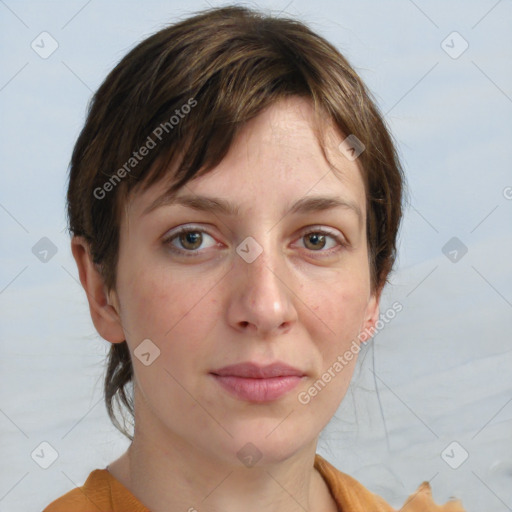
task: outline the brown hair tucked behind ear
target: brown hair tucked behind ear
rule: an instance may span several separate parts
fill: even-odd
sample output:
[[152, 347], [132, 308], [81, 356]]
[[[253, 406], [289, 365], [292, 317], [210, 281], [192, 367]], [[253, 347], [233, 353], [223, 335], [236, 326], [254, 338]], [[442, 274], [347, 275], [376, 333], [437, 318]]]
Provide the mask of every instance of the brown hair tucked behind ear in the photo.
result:
[[127, 387], [132, 381], [133, 375], [133, 371], [130, 354], [128, 349], [127, 342], [112, 344], [108, 359], [108, 363], [104, 385], [104, 394], [108, 413], [111, 420], [115, 427], [132, 441], [133, 437], [130, 430], [126, 428], [126, 419], [123, 414], [123, 425], [120, 424], [115, 414], [114, 407], [115, 399], [119, 405], [124, 406], [130, 413], [133, 420], [134, 413], [133, 394], [127, 391]]
[[[395, 261], [397, 234], [402, 213], [403, 175], [393, 143], [383, 120], [363, 83], [344, 57], [330, 44], [299, 21], [274, 17], [242, 7], [233, 6], [207, 10], [157, 32], [132, 49], [111, 72], [93, 97], [85, 125], [77, 141], [71, 160], [68, 196], [68, 214], [71, 234], [87, 238], [95, 262], [100, 265], [108, 289], [115, 288], [121, 211], [131, 191], [146, 187], [165, 177], [171, 163], [180, 162], [170, 191], [175, 191], [193, 178], [208, 172], [223, 159], [240, 127], [279, 99], [291, 95], [298, 95], [312, 99], [319, 127], [325, 119], [332, 120], [343, 136], [354, 135], [365, 145], [365, 150], [359, 157], [365, 182], [367, 199], [367, 232], [372, 290], [382, 289]], [[115, 398], [133, 414], [133, 404], [126, 390], [133, 373], [128, 347], [125, 343], [112, 344], [105, 381], [105, 396], [108, 412], [115, 425], [131, 439], [130, 434], [117, 423], [113, 409]]]

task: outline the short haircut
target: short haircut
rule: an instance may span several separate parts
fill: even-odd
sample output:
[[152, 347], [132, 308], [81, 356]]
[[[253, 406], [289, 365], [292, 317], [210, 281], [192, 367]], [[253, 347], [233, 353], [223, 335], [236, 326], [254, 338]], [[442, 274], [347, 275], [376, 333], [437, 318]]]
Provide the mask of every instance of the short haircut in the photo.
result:
[[[322, 151], [326, 157], [322, 128], [326, 120], [332, 121], [343, 137], [353, 137], [364, 150], [358, 157], [365, 186], [369, 264], [372, 291], [382, 290], [395, 263], [397, 235], [402, 215], [402, 199], [405, 183], [395, 144], [369, 91], [346, 59], [335, 47], [298, 20], [274, 16], [240, 6], [206, 9], [161, 30], [144, 40], [129, 52], [108, 75], [91, 100], [86, 121], [72, 153], [67, 199], [70, 234], [86, 238], [94, 262], [98, 265], [108, 289], [115, 289], [122, 212], [129, 195], [169, 177], [169, 166], [178, 163], [169, 192], [174, 192], [194, 178], [207, 173], [220, 163], [243, 125], [280, 99], [298, 96], [312, 100]], [[116, 419], [114, 402], [127, 407], [133, 419], [133, 399], [125, 388], [134, 377], [127, 341], [111, 345], [105, 379], [104, 390], [108, 414], [115, 426], [131, 440], [131, 435]]]

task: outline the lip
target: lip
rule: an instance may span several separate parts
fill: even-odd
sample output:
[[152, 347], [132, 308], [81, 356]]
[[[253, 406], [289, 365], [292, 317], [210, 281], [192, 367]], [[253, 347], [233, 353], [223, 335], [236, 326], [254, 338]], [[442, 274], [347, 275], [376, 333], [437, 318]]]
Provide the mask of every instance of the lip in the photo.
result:
[[258, 379], [264, 379], [277, 377], [298, 376], [304, 376], [305, 372], [281, 362], [277, 362], [266, 365], [261, 365], [251, 362], [245, 362], [239, 364], [231, 365], [212, 371], [213, 375], [224, 376], [231, 376]]
[[240, 400], [262, 403], [276, 400], [280, 398], [296, 387], [305, 375], [303, 371], [285, 364], [278, 362], [263, 366], [250, 362], [227, 366], [211, 372], [216, 381], [221, 385], [221, 387]]

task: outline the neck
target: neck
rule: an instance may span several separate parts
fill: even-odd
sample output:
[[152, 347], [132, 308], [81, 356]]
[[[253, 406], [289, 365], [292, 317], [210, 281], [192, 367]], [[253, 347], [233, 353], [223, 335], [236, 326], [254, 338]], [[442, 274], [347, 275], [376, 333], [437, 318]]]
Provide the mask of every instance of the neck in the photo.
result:
[[142, 425], [136, 417], [134, 439], [126, 453], [109, 466], [109, 472], [125, 486], [142, 503], [153, 512], [185, 511], [211, 512], [215, 511], [232, 512], [243, 510], [249, 512], [316, 512], [337, 511], [336, 506], [322, 477], [314, 468], [316, 440], [284, 460], [274, 460], [270, 463], [248, 467], [236, 462], [224, 459], [197, 449], [178, 436], [166, 432], [164, 436], [159, 435], [154, 421], [147, 425]]

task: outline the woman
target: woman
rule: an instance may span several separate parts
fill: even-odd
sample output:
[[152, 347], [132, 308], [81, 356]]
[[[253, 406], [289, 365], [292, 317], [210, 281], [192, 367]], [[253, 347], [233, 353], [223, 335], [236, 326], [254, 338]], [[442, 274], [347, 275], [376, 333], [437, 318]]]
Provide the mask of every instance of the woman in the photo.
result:
[[[97, 331], [112, 344], [105, 384], [106, 406], [115, 425], [133, 441], [125, 454], [105, 468], [92, 471], [84, 485], [51, 503], [44, 511], [232, 511], [392, 511], [389, 504], [316, 454], [318, 436], [335, 413], [348, 388], [361, 344], [369, 340], [379, 317], [379, 299], [393, 265], [402, 210], [403, 175], [388, 130], [359, 77], [334, 47], [297, 21], [270, 17], [239, 6], [207, 10], [154, 34], [131, 51], [108, 76], [93, 99], [86, 124], [76, 144], [71, 162], [68, 202], [72, 249]], [[437, 507], [425, 482], [400, 510], [461, 511], [460, 501]], [[134, 435], [118, 422], [113, 409], [116, 400], [127, 408], [134, 421]]]

